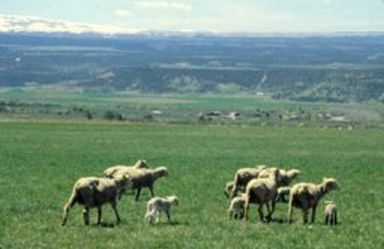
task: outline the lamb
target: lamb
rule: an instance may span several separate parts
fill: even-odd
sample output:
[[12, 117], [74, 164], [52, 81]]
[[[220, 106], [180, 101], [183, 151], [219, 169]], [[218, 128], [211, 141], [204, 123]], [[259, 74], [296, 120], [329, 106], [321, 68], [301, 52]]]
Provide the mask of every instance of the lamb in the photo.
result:
[[244, 205], [246, 200], [246, 196], [247, 195], [243, 194], [242, 195], [234, 197], [231, 201], [230, 205], [227, 211], [228, 211], [228, 216], [230, 220], [233, 216], [236, 219], [242, 219], [244, 216]]
[[333, 202], [329, 201], [326, 201], [325, 214], [325, 225], [337, 225], [337, 210], [336, 206]]
[[289, 195], [290, 193], [291, 187], [286, 187], [286, 186], [284, 187], [279, 187], [277, 190], [276, 202], [281, 202], [288, 203], [288, 200], [286, 199], [287, 195], [289, 199]]
[[102, 209], [102, 205], [106, 203], [110, 203], [114, 211], [117, 220], [117, 224], [119, 224], [121, 219], [117, 210], [116, 203], [116, 199], [118, 194], [121, 189], [130, 184], [130, 175], [117, 175], [114, 179], [94, 177], [84, 177], [77, 180], [74, 185], [72, 193], [68, 201], [65, 205], [63, 209], [63, 216], [62, 223], [63, 227], [66, 224], [70, 208], [72, 208], [76, 202], [77, 203], [84, 206], [83, 212], [83, 216], [85, 225], [89, 225], [89, 212], [90, 208], [96, 207], [98, 212], [97, 224], [100, 225], [101, 221]]
[[299, 183], [292, 186], [290, 193], [289, 201], [288, 218], [288, 222], [290, 223], [292, 222], [293, 206], [301, 209], [303, 213], [303, 222], [305, 225], [308, 221], [308, 211], [311, 207], [312, 211], [311, 222], [314, 223], [315, 219], [316, 210], [319, 200], [327, 193], [331, 191], [339, 188], [337, 181], [333, 178], [324, 178], [322, 183], [317, 185], [313, 183]]
[[[278, 182], [280, 178], [280, 170], [276, 169], [271, 169], [270, 174], [268, 178], [260, 178], [251, 180], [247, 185], [245, 193], [246, 197], [244, 206], [245, 214], [245, 218], [246, 222], [248, 219], [249, 203], [259, 204], [258, 212], [259, 212], [260, 221], [264, 222], [264, 216], [262, 208], [264, 204], [266, 205], [268, 210], [268, 214], [266, 217], [267, 221], [271, 220], [275, 207], [275, 199], [277, 194]], [[272, 203], [272, 210], [269, 204], [270, 200]]]
[[161, 212], [165, 212], [167, 216], [168, 220], [168, 222], [172, 223], [170, 213], [171, 206], [177, 206], [179, 202], [179, 199], [174, 195], [170, 196], [168, 196], [164, 198], [158, 197], [154, 197], [150, 199], [147, 203], [147, 210], [145, 216], [145, 220], [152, 224], [158, 223], [158, 222], [160, 218]]
[[231, 199], [235, 197], [241, 189], [245, 189], [249, 181], [253, 179], [258, 177], [259, 173], [263, 170], [267, 168], [265, 165], [261, 165], [256, 168], [242, 168], [237, 171], [235, 175], [233, 189], [232, 187], [231, 195]]
[[138, 201], [140, 196], [141, 190], [144, 187], [148, 187], [151, 193], [151, 197], [154, 197], [153, 185], [156, 180], [162, 177], [168, 176], [168, 171], [166, 167], [162, 166], [163, 167], [158, 167], [154, 169], [138, 169], [134, 171], [131, 172], [132, 189], [135, 190], [137, 189], [135, 200]]

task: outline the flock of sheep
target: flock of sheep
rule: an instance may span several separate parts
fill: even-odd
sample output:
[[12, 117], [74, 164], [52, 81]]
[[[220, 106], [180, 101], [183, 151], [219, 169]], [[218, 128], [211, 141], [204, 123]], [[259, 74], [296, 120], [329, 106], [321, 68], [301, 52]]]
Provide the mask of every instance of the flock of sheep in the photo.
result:
[[[242, 219], [248, 220], [249, 205], [252, 203], [258, 205], [258, 210], [260, 221], [264, 222], [268, 222], [272, 220], [272, 216], [277, 202], [288, 202], [288, 223], [292, 223], [293, 207], [298, 208], [302, 210], [303, 214], [303, 224], [308, 223], [308, 218], [309, 210], [312, 209], [311, 222], [314, 223], [315, 219], [316, 209], [321, 198], [327, 193], [338, 188], [338, 182], [333, 178], [324, 178], [322, 183], [318, 184], [310, 183], [298, 183], [290, 187], [289, 186], [292, 180], [296, 178], [300, 173], [298, 169], [285, 170], [273, 167], [269, 167], [262, 165], [254, 168], [242, 168], [237, 171], [235, 175], [234, 181], [228, 182], [225, 187], [224, 192], [230, 200], [230, 204], [228, 210], [228, 214], [229, 218]], [[325, 210], [325, 224], [336, 225], [337, 221], [336, 205], [328, 200]], [[263, 209], [264, 204], [267, 208], [268, 213], [265, 217]], [[289, 196], [288, 200], [285, 198]]]
[[110, 203], [116, 216], [117, 224], [120, 223], [120, 217], [116, 207], [117, 201], [121, 199], [123, 193], [128, 189], [136, 190], [136, 194], [135, 198], [138, 202], [143, 187], [149, 188], [152, 197], [147, 204], [147, 212], [144, 218], [151, 223], [158, 223], [161, 212], [165, 212], [170, 222], [170, 209], [172, 205], [178, 205], [178, 198], [175, 196], [169, 196], [164, 198], [154, 197], [154, 193], [153, 189], [155, 181], [160, 178], [168, 175], [168, 171], [166, 167], [160, 167], [153, 169], [149, 169], [145, 160], [138, 160], [134, 166], [127, 166], [119, 165], [111, 167], [105, 170], [102, 177], [82, 177], [75, 182], [72, 193], [68, 201], [65, 205], [63, 211], [62, 226], [66, 224], [70, 208], [77, 203], [84, 206], [83, 215], [85, 225], [89, 225], [89, 212], [90, 208], [97, 208], [98, 217], [97, 224], [101, 225], [102, 206], [106, 203]]
[[[258, 204], [258, 211], [261, 222], [270, 222], [277, 202], [288, 202], [288, 223], [292, 222], [293, 207], [300, 208], [303, 212], [303, 222], [307, 224], [309, 210], [312, 209], [311, 223], [315, 221], [316, 208], [321, 198], [327, 193], [332, 190], [338, 189], [338, 184], [334, 178], [324, 178], [322, 183], [318, 184], [310, 183], [297, 183], [289, 188], [289, 184], [301, 173], [296, 169], [287, 170], [262, 165], [254, 168], [241, 168], [236, 172], [234, 181], [228, 182], [224, 191], [230, 202], [228, 213], [229, 218], [242, 219], [248, 220], [249, 204]], [[119, 165], [107, 168], [103, 173], [103, 177], [82, 177], [75, 182], [70, 198], [64, 206], [63, 211], [62, 225], [66, 225], [70, 209], [77, 203], [84, 206], [83, 217], [85, 225], [89, 225], [89, 212], [91, 208], [97, 208], [97, 224], [101, 225], [102, 207], [105, 203], [110, 203], [119, 224], [121, 219], [116, 206], [123, 193], [130, 189], [137, 192], [134, 199], [138, 202], [142, 188], [149, 188], [152, 197], [147, 204], [147, 209], [144, 219], [153, 225], [159, 221], [161, 212], [166, 214], [169, 222], [171, 222], [170, 210], [172, 206], [177, 206], [179, 202], [178, 196], [173, 195], [162, 198], [155, 196], [153, 188], [156, 180], [169, 174], [166, 167], [149, 168], [145, 160], [138, 160], [134, 166]], [[327, 201], [325, 223], [333, 225], [337, 223], [336, 204]], [[263, 206], [267, 207], [267, 216], [263, 212]]]

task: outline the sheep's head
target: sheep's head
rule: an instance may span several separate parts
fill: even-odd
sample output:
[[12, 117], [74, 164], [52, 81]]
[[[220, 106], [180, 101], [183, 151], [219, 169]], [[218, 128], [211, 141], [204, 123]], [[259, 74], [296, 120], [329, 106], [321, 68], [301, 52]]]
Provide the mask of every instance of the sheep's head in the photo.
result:
[[168, 196], [167, 198], [173, 205], [178, 206], [179, 202], [179, 200], [177, 196], [173, 195], [172, 196]]
[[225, 187], [224, 189], [224, 193], [227, 197], [228, 199], [230, 196], [230, 194], [233, 188], [234, 184], [234, 182], [232, 181], [230, 182], [228, 182]]
[[166, 167], [162, 166], [163, 167], [159, 167], [155, 169], [155, 173], [157, 176], [158, 177], [163, 177], [168, 176], [168, 171]]
[[125, 174], [116, 174], [114, 178], [114, 179], [117, 184], [119, 188], [130, 187], [131, 187], [132, 183], [131, 179], [131, 175], [127, 173]]
[[328, 191], [335, 190], [339, 189], [338, 183], [337, 183], [336, 179], [332, 178], [323, 178], [323, 185], [325, 186], [325, 190]]
[[292, 180], [299, 176], [301, 172], [299, 171], [301, 170], [294, 169], [290, 169], [292, 170], [288, 170], [286, 173], [287, 177], [291, 179]]
[[137, 161], [134, 166], [136, 168], [148, 168], [148, 165], [146, 161], [147, 160], [141, 159]]
[[280, 170], [281, 176], [281, 180], [280, 185], [283, 186], [288, 186], [291, 182], [294, 179], [299, 176], [301, 172], [299, 170], [295, 169], [292, 169], [287, 171], [283, 170]]

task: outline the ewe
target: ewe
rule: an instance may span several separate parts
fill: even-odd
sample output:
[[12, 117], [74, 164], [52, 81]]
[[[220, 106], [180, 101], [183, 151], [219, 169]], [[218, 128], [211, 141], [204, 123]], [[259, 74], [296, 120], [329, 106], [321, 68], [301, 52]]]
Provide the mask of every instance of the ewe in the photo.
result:
[[142, 187], [148, 187], [151, 193], [151, 197], [154, 197], [153, 185], [156, 180], [162, 177], [168, 176], [168, 171], [166, 167], [157, 167], [159, 168], [151, 169], [143, 169], [132, 171], [130, 175], [131, 175], [132, 187], [133, 190], [137, 189], [135, 200], [138, 202]]
[[244, 216], [244, 206], [246, 199], [246, 195], [244, 194], [235, 197], [231, 200], [230, 205], [227, 211], [228, 211], [228, 216], [230, 220], [233, 216], [236, 219], [242, 219]]
[[337, 225], [337, 210], [336, 206], [333, 202], [329, 201], [324, 202], [327, 204], [325, 208], [325, 224], [328, 225], [328, 224], [332, 226], [333, 225]]
[[130, 183], [129, 175], [116, 175], [115, 179], [92, 177], [85, 177], [78, 179], [74, 185], [72, 193], [68, 201], [65, 205], [63, 209], [63, 216], [62, 223], [63, 227], [66, 224], [70, 208], [76, 203], [84, 206], [83, 212], [83, 216], [85, 225], [89, 225], [89, 212], [90, 208], [96, 207], [98, 212], [97, 224], [99, 225], [101, 222], [102, 209], [102, 205], [108, 202], [110, 203], [113, 209], [117, 219], [117, 224], [120, 223], [120, 217], [117, 210], [116, 205], [116, 199], [118, 194], [120, 190]]
[[[264, 216], [262, 208], [265, 203], [268, 210], [268, 214], [266, 217], [268, 221], [271, 220], [275, 207], [275, 200], [277, 193], [278, 183], [281, 178], [279, 169], [270, 169], [269, 178], [260, 178], [251, 180], [247, 185], [245, 193], [246, 199], [244, 206], [245, 214], [245, 220], [248, 220], [248, 216], [249, 206], [250, 203], [258, 204], [259, 206], [258, 210], [260, 219], [262, 221], [264, 221]], [[269, 204], [270, 200], [272, 203], [272, 211]]]
[[292, 186], [290, 193], [289, 201], [288, 218], [289, 223], [293, 222], [292, 221], [293, 207], [296, 207], [301, 209], [303, 213], [303, 222], [305, 225], [308, 221], [308, 210], [312, 207], [312, 213], [311, 222], [313, 223], [315, 220], [315, 215], [318, 202], [325, 194], [332, 190], [338, 189], [338, 185], [336, 180], [332, 178], [324, 178], [322, 183], [317, 185], [312, 183], [299, 183]]
[[145, 220], [152, 224], [158, 223], [158, 222], [160, 218], [161, 212], [165, 212], [167, 216], [169, 222], [171, 223], [171, 219], [170, 212], [171, 206], [173, 205], [177, 206], [179, 202], [178, 198], [174, 195], [172, 196], [168, 196], [164, 198], [158, 197], [154, 197], [150, 199], [147, 203], [147, 210], [145, 216]]
[[140, 159], [132, 166], [130, 166], [118, 165], [107, 168], [103, 173], [104, 176], [111, 178], [116, 174], [119, 173], [131, 173], [128, 171], [136, 169], [148, 168], [148, 165], [146, 161], [141, 159]]
[[256, 168], [242, 168], [237, 171], [235, 175], [233, 186], [231, 193], [231, 199], [235, 197], [241, 189], [245, 189], [249, 181], [258, 177], [259, 173], [263, 170], [267, 168], [265, 165], [261, 165]]

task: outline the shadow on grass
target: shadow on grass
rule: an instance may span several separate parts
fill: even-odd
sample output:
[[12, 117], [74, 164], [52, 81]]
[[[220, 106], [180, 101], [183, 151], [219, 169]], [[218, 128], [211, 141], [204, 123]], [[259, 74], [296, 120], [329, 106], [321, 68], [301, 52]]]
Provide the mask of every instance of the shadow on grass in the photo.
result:
[[188, 226], [189, 224], [189, 222], [185, 222], [173, 221], [172, 222], [164, 221], [165, 222], [160, 222], [151, 226], [156, 227], [165, 227], [172, 226], [170, 227], [177, 226]]

